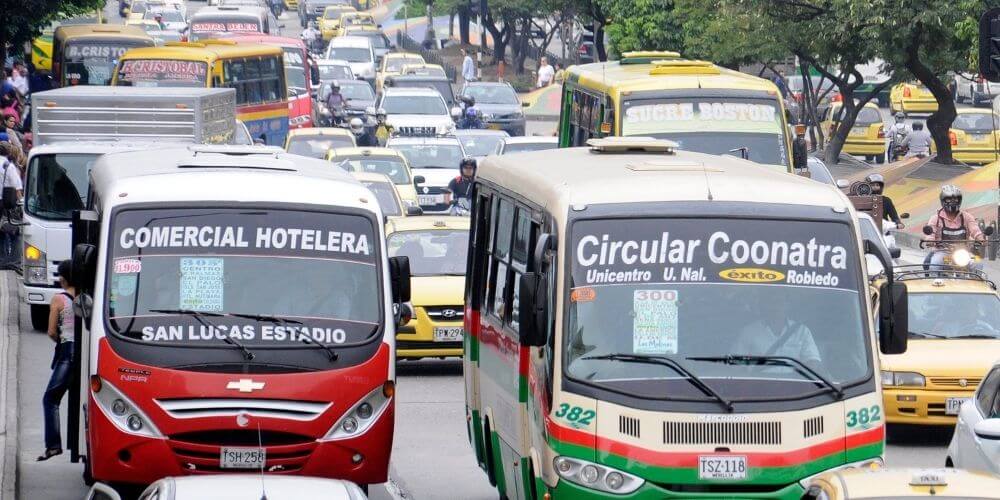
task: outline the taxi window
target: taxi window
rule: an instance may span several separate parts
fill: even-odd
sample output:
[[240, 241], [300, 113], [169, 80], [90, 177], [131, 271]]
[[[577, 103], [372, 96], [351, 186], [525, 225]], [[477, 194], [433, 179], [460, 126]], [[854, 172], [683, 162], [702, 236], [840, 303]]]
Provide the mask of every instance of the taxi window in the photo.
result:
[[994, 369], [981, 384], [978, 392], [976, 396], [977, 406], [980, 411], [985, 417], [990, 418], [997, 416], [994, 400], [997, 392], [1000, 387], [1000, 369]]

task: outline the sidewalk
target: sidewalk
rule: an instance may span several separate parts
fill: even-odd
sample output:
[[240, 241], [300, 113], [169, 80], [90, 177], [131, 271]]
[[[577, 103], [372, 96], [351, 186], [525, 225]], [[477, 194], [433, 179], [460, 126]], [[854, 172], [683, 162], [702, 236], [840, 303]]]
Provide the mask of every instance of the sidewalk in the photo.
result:
[[3, 329], [0, 333], [0, 418], [0, 443], [3, 451], [0, 455], [0, 468], [2, 475], [0, 482], [0, 500], [13, 499], [17, 498], [18, 474], [17, 464], [18, 454], [18, 400], [17, 396], [18, 348], [20, 335], [19, 320], [20, 316], [19, 280], [14, 272], [9, 271], [0, 273], [0, 320]]

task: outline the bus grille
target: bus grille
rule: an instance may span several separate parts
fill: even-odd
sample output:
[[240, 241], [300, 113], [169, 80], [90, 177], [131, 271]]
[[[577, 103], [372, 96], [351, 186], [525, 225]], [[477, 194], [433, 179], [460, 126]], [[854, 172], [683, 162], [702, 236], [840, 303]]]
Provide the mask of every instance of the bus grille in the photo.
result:
[[640, 438], [640, 421], [636, 418], [623, 415], [619, 415], [619, 425], [620, 433], [626, 435], [636, 438]]
[[803, 434], [804, 438], [809, 438], [823, 433], [824, 429], [824, 421], [823, 416], [817, 416], [804, 420], [803, 425]]
[[259, 435], [257, 430], [241, 430], [228, 429], [224, 430], [192, 432], [172, 435], [167, 439], [178, 463], [190, 474], [223, 473], [247, 473], [246, 469], [222, 469], [219, 462], [221, 446], [236, 446], [257, 447], [259, 443], [263, 443], [266, 453], [265, 470], [270, 473], [293, 473], [301, 470], [317, 445], [315, 439], [307, 436], [268, 430], [261, 431]]
[[[960, 377], [931, 377], [929, 379], [930, 385], [935, 386], [946, 387], [967, 388], [970, 390], [975, 389], [979, 384], [982, 378], [978, 377], [968, 377], [964, 378]], [[962, 381], [966, 381], [963, 386]]]
[[663, 429], [663, 444], [705, 444], [728, 445], [781, 445], [781, 422], [664, 422]]
[[459, 321], [463, 319], [464, 311], [462, 305], [457, 305], [453, 306], [425, 306], [424, 309], [428, 316], [432, 319], [439, 321]]
[[229, 398], [193, 398], [191, 399], [170, 399], [156, 400], [160, 407], [173, 418], [196, 418], [226, 416], [234, 416], [241, 413], [247, 413], [251, 415], [305, 421], [312, 420], [324, 413], [332, 404], [326, 403], [290, 400], [267, 399]]

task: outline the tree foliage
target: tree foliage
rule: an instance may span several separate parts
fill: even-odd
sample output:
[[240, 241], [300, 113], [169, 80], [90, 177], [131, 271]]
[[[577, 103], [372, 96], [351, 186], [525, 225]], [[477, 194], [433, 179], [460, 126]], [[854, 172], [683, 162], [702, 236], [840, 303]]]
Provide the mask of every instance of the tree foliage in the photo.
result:
[[606, 31], [611, 42], [611, 52], [615, 54], [636, 50], [682, 50], [683, 36], [681, 24], [675, 15], [674, 0], [600, 0], [600, 4], [609, 21]]
[[4, 50], [8, 45], [19, 47], [37, 37], [46, 26], [57, 20], [93, 12], [101, 8], [105, 5], [105, 0], [3, 0], [0, 10], [0, 50]]

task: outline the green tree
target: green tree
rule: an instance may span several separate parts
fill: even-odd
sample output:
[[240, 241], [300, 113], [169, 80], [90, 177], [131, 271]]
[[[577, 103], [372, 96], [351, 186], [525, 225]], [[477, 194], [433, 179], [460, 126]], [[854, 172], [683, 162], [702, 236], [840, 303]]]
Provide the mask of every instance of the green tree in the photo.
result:
[[682, 50], [683, 36], [681, 22], [675, 16], [675, 2], [671, 0], [600, 0], [601, 7], [609, 22], [606, 29], [611, 45], [611, 53], [616, 54], [637, 50]]
[[7, 47], [14, 47], [15, 51], [41, 34], [42, 30], [52, 22], [70, 17], [91, 13], [102, 8], [106, 0], [3, 0], [0, 10], [0, 57], [6, 59]]

